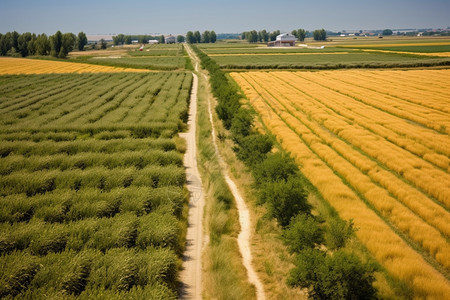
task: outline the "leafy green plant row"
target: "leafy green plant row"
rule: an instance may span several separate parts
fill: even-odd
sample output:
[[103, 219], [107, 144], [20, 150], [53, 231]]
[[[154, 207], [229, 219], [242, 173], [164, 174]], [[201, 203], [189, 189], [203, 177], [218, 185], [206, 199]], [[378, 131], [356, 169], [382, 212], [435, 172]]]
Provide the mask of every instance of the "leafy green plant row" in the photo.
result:
[[72, 222], [62, 223], [47, 223], [36, 218], [30, 221], [11, 224], [7, 223], [0, 224], [2, 234], [1, 241], [0, 253], [4, 254], [24, 249], [34, 255], [42, 256], [52, 252], [60, 252], [66, 250], [79, 251], [83, 249], [97, 249], [103, 252], [113, 248], [122, 247], [131, 248], [136, 247], [143, 250], [150, 246], [168, 248], [180, 251], [178, 241], [180, 233], [176, 217], [162, 211], [156, 211], [139, 217], [130, 212], [121, 213], [109, 218], [90, 218]]
[[218, 103], [216, 110], [224, 125], [231, 133], [231, 137], [235, 143], [234, 151], [239, 159], [243, 161], [253, 175], [258, 196], [259, 203], [267, 205], [270, 216], [276, 219], [283, 230], [283, 239], [290, 250], [296, 257], [295, 263], [296, 267], [292, 270], [287, 282], [292, 286], [298, 286], [309, 289], [309, 297], [316, 299], [371, 299], [375, 297], [376, 290], [373, 286], [374, 278], [373, 274], [374, 270], [373, 266], [362, 262], [356, 255], [343, 250], [348, 238], [352, 236], [354, 230], [351, 222], [346, 222], [339, 219], [334, 220], [328, 224], [324, 224], [321, 216], [312, 215], [311, 206], [307, 201], [306, 180], [300, 173], [294, 161], [284, 151], [272, 152], [273, 144], [272, 140], [269, 136], [260, 134], [253, 126], [253, 114], [239, 102], [241, 98], [237, 87], [233, 85], [220, 69], [219, 65], [196, 47], [192, 47], [202, 61], [202, 66], [209, 71], [211, 84], [214, 94], [217, 98]]
[[0, 268], [5, 271], [0, 278], [0, 298], [10, 298], [14, 297], [32, 299], [48, 298], [55, 299], [63, 298], [68, 299], [177, 299], [173, 289], [177, 269], [176, 256], [171, 249], [148, 247], [145, 251], [125, 248], [113, 248], [104, 252], [94, 249], [85, 249], [79, 252], [68, 250], [58, 253], [52, 253], [43, 257], [31, 255], [27, 252], [16, 252], [0, 257]]
[[79, 169], [83, 170], [87, 168], [98, 166], [103, 166], [109, 169], [122, 168], [133, 166], [138, 169], [142, 169], [150, 165], [157, 165], [162, 166], [173, 165], [181, 167], [183, 163], [182, 155], [176, 151], [149, 150], [147, 151], [127, 151], [111, 154], [86, 152], [73, 155], [58, 154], [50, 156], [33, 156], [25, 157], [21, 155], [10, 155], [0, 160], [0, 175], [6, 175], [21, 170], [34, 171], [58, 169], [62, 171], [72, 169]]
[[101, 217], [112, 217], [120, 213], [130, 212], [138, 216], [144, 215], [154, 211], [161, 211], [180, 217], [182, 212], [184, 200], [186, 199], [186, 195], [185, 190], [181, 187], [172, 186], [155, 188], [140, 186], [131, 186], [127, 188], [115, 188], [107, 192], [102, 191], [96, 188], [85, 188], [77, 191], [68, 189], [57, 190], [44, 194], [28, 197], [24, 194], [17, 194], [11, 195], [1, 198], [0, 205], [0, 223], [6, 223], [27, 222], [32, 219], [41, 220], [50, 223], [58, 223], [81, 220], [89, 218]]
[[[137, 139], [131, 138], [104, 140], [91, 139], [89, 134], [82, 136], [79, 132], [77, 136], [83, 138], [75, 141], [67, 141], [59, 142], [51, 140], [37, 141], [20, 140], [13, 137], [20, 136], [25, 132], [18, 132], [17, 134], [11, 134], [7, 141], [3, 140], [0, 144], [0, 157], [6, 157], [9, 155], [22, 155], [26, 157], [31, 156], [42, 156], [60, 154], [74, 155], [78, 153], [86, 152], [95, 153], [114, 153], [126, 151], [137, 151], [154, 150], [171, 151], [176, 150], [176, 144], [173, 139], [165, 138], [154, 139], [148, 138]], [[26, 132], [24, 137], [30, 137], [29, 132]]]
[[182, 186], [185, 182], [185, 176], [183, 168], [171, 165], [162, 167], [160, 166], [151, 165], [142, 169], [138, 169], [134, 167], [108, 169], [104, 167], [94, 167], [83, 170], [77, 169], [63, 171], [57, 170], [47, 170], [32, 172], [15, 172], [1, 177], [0, 184], [0, 196], [4, 196], [23, 193], [30, 197], [39, 194], [43, 194], [58, 189], [69, 189], [78, 190], [82, 188], [89, 187], [97, 188], [103, 191], [108, 191], [117, 187], [140, 186], [146, 186], [155, 188], [166, 186]]

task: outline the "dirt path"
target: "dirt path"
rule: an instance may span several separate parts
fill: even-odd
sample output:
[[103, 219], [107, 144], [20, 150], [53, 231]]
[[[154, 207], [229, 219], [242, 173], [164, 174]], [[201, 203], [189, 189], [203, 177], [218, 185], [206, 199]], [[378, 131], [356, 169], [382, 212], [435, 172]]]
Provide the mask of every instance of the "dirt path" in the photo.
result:
[[182, 299], [202, 299], [202, 258], [203, 236], [203, 224], [204, 196], [201, 179], [197, 166], [196, 132], [197, 112], [197, 101], [198, 79], [197, 75], [193, 73], [193, 84], [190, 99], [190, 104], [188, 125], [189, 129], [187, 133], [181, 133], [180, 136], [186, 139], [187, 145], [187, 149], [184, 158], [184, 165], [186, 169], [187, 183], [187, 187], [190, 193], [188, 220], [188, 225], [186, 241], [186, 249], [183, 256], [183, 269], [180, 274], [180, 280], [182, 284], [180, 295]]
[[[214, 146], [224, 177], [236, 201], [238, 212], [239, 210], [239, 219], [241, 230], [238, 236], [238, 244], [241, 255], [243, 259], [243, 264], [247, 271], [249, 282], [255, 286], [257, 299], [261, 300], [265, 299], [265, 295], [263, 286], [259, 278], [252, 265], [252, 256], [250, 246], [251, 231], [252, 227], [251, 223], [250, 214], [246, 204], [233, 180], [230, 177], [228, 173], [227, 166], [219, 152], [214, 124], [210, 97], [208, 97], [208, 110], [210, 122], [212, 130], [211, 133]], [[195, 64], [196, 71], [198, 72], [198, 60], [195, 55], [193, 55], [192, 51], [188, 45], [187, 48], [188, 52]], [[202, 74], [207, 81], [209, 79], [203, 72]]]
[[239, 219], [241, 230], [238, 236], [238, 246], [243, 259], [243, 264], [247, 271], [249, 282], [255, 286], [257, 299], [261, 300], [265, 299], [264, 288], [259, 278], [252, 265], [252, 255], [250, 247], [251, 230], [252, 228], [249, 210], [236, 185], [230, 177], [225, 163], [218, 149], [216, 136], [211, 105], [211, 100], [209, 97], [208, 102], [208, 107], [209, 117], [212, 129], [212, 137], [217, 157], [218, 157], [224, 177], [236, 201], [237, 207], [239, 214]]

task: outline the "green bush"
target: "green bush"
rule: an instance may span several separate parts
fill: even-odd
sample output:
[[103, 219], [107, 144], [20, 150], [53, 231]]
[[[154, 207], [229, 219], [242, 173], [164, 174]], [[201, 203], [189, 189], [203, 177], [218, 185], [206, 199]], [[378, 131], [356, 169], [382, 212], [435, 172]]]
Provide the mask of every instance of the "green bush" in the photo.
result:
[[284, 230], [283, 235], [285, 243], [287, 244], [291, 253], [297, 253], [306, 248], [314, 248], [324, 242], [324, 230], [320, 227], [318, 222], [311, 215], [300, 213], [291, 220], [289, 226]]
[[267, 203], [269, 212], [272, 217], [276, 218], [279, 224], [283, 227], [287, 227], [293, 217], [300, 213], [309, 214], [311, 207], [307, 202], [307, 195], [300, 181], [296, 178], [290, 178], [286, 181], [282, 180], [274, 181], [269, 181], [265, 184], [260, 186], [260, 201]]
[[291, 271], [288, 283], [293, 286], [309, 287], [309, 297], [313, 299], [376, 299], [376, 290], [372, 285], [375, 280], [373, 275], [374, 269], [371, 265], [362, 263], [356, 255], [340, 251], [328, 256], [318, 250], [312, 249], [306, 249], [299, 252], [295, 263], [296, 267]]
[[328, 229], [326, 233], [326, 241], [327, 247], [333, 250], [338, 249], [344, 247], [347, 241], [353, 234], [357, 230], [353, 226], [353, 220], [347, 221], [349, 222], [339, 219], [335, 219], [328, 221]]
[[264, 161], [267, 156], [267, 154], [271, 151], [273, 144], [271, 140], [268, 136], [264, 135], [256, 134], [250, 134], [250, 135], [243, 137], [239, 139], [239, 144], [235, 148], [236, 153], [237, 157], [241, 160], [248, 166], [253, 167], [252, 170], [255, 170], [256, 167]]
[[[266, 182], [287, 181], [290, 177], [298, 175], [298, 168], [292, 159], [288, 155], [278, 152], [273, 154], [267, 155], [267, 158], [253, 168], [253, 172], [256, 182], [259, 184]], [[297, 183], [301, 184], [300, 182]]]

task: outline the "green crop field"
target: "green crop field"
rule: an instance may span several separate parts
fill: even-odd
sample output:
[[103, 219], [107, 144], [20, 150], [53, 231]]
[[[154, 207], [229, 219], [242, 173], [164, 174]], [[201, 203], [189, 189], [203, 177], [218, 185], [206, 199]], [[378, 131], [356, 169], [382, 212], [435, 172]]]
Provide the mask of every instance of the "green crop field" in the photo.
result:
[[[199, 44], [199, 48], [217, 62], [221, 68], [233, 70], [240, 69], [330, 69], [353, 68], [381, 68], [445, 66], [450, 65], [450, 57], [444, 56], [437, 56], [417, 55], [429, 53], [433, 54], [450, 51], [449, 39], [409, 38], [385, 39], [360, 37], [356, 38], [331, 38], [327, 41], [313, 41], [309, 39], [303, 42], [306, 45], [294, 47], [268, 47], [262, 43], [248, 43], [244, 42], [228, 43], [224, 42], [216, 44]], [[393, 52], [381, 52], [385, 50]]]
[[432, 58], [424, 56], [407, 55], [392, 53], [382, 53], [354, 52], [338, 54], [328, 54], [326, 52], [319, 54], [295, 55], [284, 54], [276, 55], [237, 55], [211, 56], [223, 69], [316, 69], [357, 68], [365, 67], [369, 68], [421, 66], [446, 64], [450, 64], [450, 58]]
[[184, 148], [176, 136], [185, 126], [192, 75], [183, 72], [123, 74], [11, 75], [0, 76], [0, 298], [53, 299], [69, 299], [77, 297], [84, 299], [169, 299], [177, 297], [176, 279], [184, 244], [183, 237], [185, 225], [183, 210], [186, 203], [185, 176], [182, 160]]

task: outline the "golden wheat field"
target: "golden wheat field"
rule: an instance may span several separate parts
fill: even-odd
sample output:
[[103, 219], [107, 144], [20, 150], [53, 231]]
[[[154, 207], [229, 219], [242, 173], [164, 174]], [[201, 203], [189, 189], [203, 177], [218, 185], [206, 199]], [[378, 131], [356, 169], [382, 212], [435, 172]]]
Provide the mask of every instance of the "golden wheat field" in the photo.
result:
[[124, 72], [149, 72], [149, 70], [126, 68], [115, 67], [78, 63], [64, 62], [58, 61], [40, 60], [20, 58], [0, 57], [0, 75], [13, 74], [38, 74], [61, 73], [101, 73]]
[[450, 70], [369, 71], [365, 70], [347, 70], [343, 71], [304, 72], [257, 72], [235, 73], [230, 74], [244, 91], [250, 103], [259, 114], [264, 125], [275, 135], [282, 146], [294, 157], [302, 172], [324, 197], [345, 220], [353, 219], [358, 230], [356, 235], [391, 275], [401, 280], [414, 291], [414, 298], [445, 299], [450, 293], [450, 91]]

